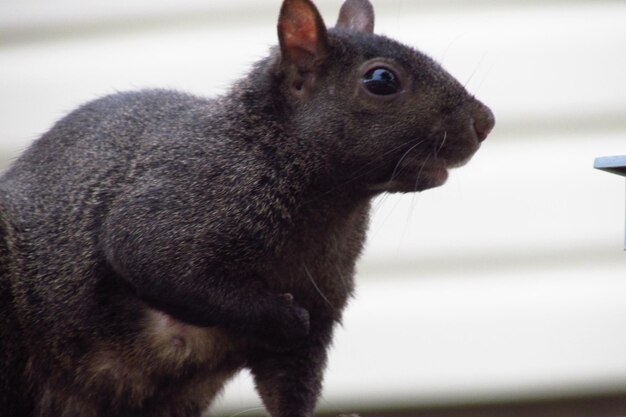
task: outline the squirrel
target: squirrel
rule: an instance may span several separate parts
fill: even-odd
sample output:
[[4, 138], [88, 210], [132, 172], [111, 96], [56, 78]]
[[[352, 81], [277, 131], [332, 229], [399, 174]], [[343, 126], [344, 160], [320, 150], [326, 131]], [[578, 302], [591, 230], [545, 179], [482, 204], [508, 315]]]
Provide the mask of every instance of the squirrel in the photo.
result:
[[449, 170], [468, 162], [495, 125], [493, 113], [431, 58], [392, 39], [374, 34], [374, 11], [368, 0], [345, 0], [334, 28], [327, 28], [311, 0], [284, 0], [278, 19], [278, 44], [225, 94], [212, 100], [166, 89], [116, 93], [85, 104], [60, 120], [24, 152], [0, 178], [0, 417], [155, 417], [160, 416], [199, 417], [230, 378], [242, 369], [250, 369], [265, 407], [272, 417], [311, 417], [320, 393], [328, 348], [354, 286], [355, 263], [364, 247], [371, 199], [383, 192], [419, 192], [444, 184]]

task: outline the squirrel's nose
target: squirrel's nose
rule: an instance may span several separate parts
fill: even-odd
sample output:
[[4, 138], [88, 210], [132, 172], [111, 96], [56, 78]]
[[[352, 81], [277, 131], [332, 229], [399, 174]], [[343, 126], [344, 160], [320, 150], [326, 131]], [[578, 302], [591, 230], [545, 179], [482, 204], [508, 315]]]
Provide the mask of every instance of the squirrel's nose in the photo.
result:
[[474, 112], [473, 119], [473, 126], [476, 133], [477, 137], [480, 142], [484, 141], [488, 135], [492, 130], [495, 124], [495, 118], [492, 111], [486, 106], [480, 103], [478, 109]]

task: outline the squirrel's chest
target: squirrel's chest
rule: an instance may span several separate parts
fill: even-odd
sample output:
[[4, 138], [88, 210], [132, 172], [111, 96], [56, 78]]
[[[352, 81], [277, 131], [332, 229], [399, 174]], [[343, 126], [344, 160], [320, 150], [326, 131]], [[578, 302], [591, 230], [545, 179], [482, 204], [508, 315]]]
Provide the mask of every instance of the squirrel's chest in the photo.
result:
[[297, 301], [308, 308], [327, 308], [336, 312], [341, 312], [354, 287], [353, 279], [355, 263], [363, 248], [369, 219], [369, 201], [340, 216], [325, 216], [321, 214], [305, 220], [285, 245], [278, 258], [272, 261], [267, 267], [266, 276], [270, 285], [279, 292], [291, 292]]

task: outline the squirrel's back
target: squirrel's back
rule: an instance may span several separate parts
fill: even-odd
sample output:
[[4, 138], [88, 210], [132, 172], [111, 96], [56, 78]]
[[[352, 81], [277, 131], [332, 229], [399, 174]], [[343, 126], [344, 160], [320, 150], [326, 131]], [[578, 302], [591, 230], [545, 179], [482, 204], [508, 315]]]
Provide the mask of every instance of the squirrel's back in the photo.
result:
[[33, 186], [40, 184], [42, 189], [48, 188], [55, 179], [73, 177], [78, 179], [87, 172], [114, 170], [113, 175], [123, 174], [128, 165], [136, 156], [138, 151], [154, 143], [182, 133], [186, 130], [198, 128], [198, 124], [215, 110], [211, 100], [203, 99], [179, 92], [166, 90], [145, 90], [136, 92], [123, 92], [110, 95], [88, 102], [70, 113], [59, 121], [20, 156], [0, 181], [4, 182], [19, 178], [16, 185]]

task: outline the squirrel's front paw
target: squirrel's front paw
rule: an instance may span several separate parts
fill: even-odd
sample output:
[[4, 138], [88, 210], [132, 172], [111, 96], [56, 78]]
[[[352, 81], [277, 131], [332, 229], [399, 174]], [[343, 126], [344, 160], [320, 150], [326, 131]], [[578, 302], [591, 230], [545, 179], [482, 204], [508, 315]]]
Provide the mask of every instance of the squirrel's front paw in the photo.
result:
[[275, 306], [271, 309], [271, 313], [264, 319], [260, 329], [258, 329], [258, 339], [263, 346], [271, 350], [282, 351], [288, 350], [295, 347], [301, 343], [309, 333], [309, 312], [295, 303], [291, 294], [285, 293], [277, 296]]

